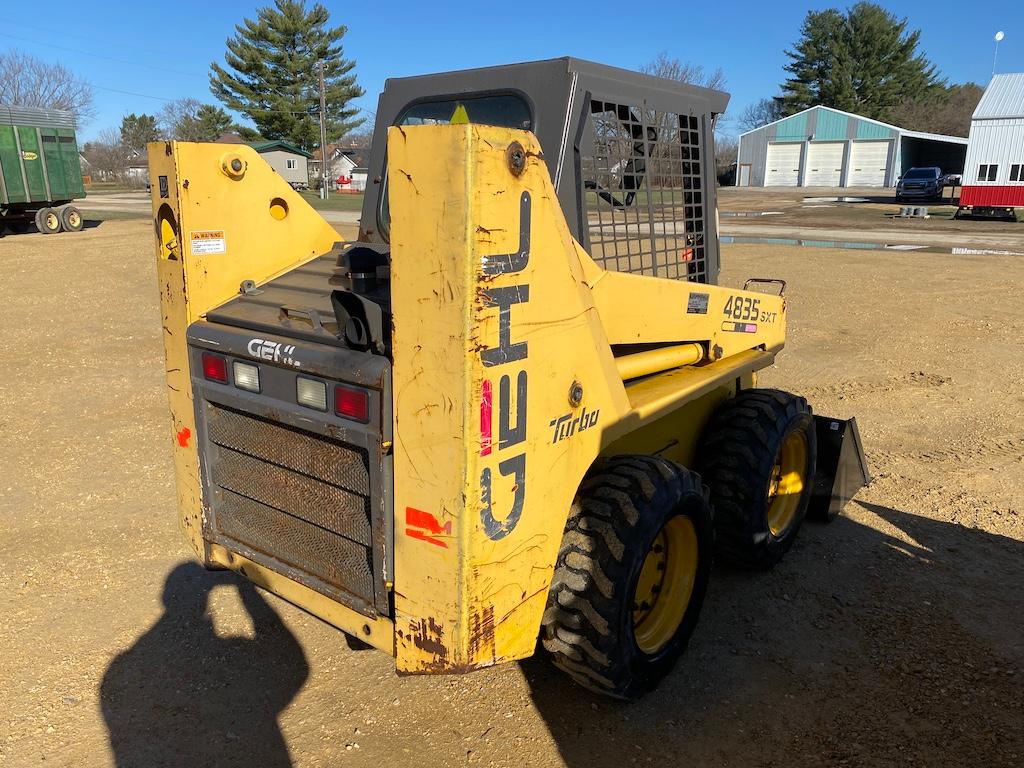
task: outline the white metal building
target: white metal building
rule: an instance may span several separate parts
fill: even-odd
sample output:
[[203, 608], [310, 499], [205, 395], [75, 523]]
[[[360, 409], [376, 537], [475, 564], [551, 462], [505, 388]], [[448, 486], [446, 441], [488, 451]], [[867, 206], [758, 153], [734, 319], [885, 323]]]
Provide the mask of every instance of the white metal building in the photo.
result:
[[915, 166], [937, 166], [947, 173], [960, 173], [963, 168], [967, 142], [966, 138], [906, 130], [886, 123], [824, 106], [816, 106], [742, 134], [739, 138], [736, 186], [755, 186], [887, 187], [895, 184], [903, 170]]
[[960, 205], [967, 206], [1024, 207], [1024, 73], [995, 75], [985, 91], [972, 117]]

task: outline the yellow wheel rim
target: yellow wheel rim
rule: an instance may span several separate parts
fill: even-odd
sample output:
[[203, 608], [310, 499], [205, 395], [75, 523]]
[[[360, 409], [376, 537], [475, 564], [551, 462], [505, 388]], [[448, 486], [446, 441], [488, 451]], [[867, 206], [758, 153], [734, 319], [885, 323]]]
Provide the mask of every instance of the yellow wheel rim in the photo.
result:
[[635, 640], [642, 653], [653, 654], [664, 648], [675, 635], [684, 618], [694, 586], [698, 562], [697, 536], [692, 522], [681, 514], [670, 520], [659, 532], [645, 558], [634, 593], [633, 608], [633, 623]]
[[54, 213], [48, 213], [45, 217], [45, 224], [47, 229], [52, 230], [56, 230], [60, 228], [60, 221], [58, 216]]
[[81, 223], [81, 218], [80, 214], [76, 210], [68, 215], [68, 222], [72, 228], [77, 228]]
[[802, 431], [793, 431], [785, 438], [777, 456], [769, 479], [767, 516], [769, 531], [773, 537], [779, 537], [786, 532], [794, 522], [806, 481], [804, 474], [807, 466], [807, 441]]

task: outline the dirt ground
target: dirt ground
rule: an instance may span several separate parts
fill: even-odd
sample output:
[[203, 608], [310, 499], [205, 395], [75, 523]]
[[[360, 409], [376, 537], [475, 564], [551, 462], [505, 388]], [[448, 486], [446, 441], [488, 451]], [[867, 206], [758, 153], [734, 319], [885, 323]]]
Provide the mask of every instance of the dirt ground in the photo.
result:
[[463, 677], [399, 678], [385, 654], [349, 651], [338, 631], [224, 573], [207, 574], [191, 564], [176, 522], [155, 275], [147, 221], [111, 221], [78, 234], [0, 238], [0, 467], [0, 766], [407, 766], [878, 766], [1018, 766], [1024, 763], [1024, 397], [1023, 258], [750, 246], [725, 246], [723, 283], [737, 286], [752, 273], [789, 280], [790, 344], [761, 382], [804, 393], [819, 413], [857, 417], [875, 482], [830, 526], [807, 524], [785, 562], [767, 574], [747, 574], [717, 566], [700, 625], [685, 659], [655, 693], [632, 706], [609, 702], [578, 689], [537, 659]]

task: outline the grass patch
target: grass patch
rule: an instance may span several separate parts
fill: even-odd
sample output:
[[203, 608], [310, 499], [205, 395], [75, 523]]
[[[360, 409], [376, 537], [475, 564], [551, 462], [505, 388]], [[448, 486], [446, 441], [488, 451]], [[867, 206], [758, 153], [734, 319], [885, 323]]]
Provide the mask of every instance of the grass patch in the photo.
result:
[[86, 198], [90, 195], [97, 195], [115, 193], [140, 192], [145, 192], [145, 186], [131, 186], [118, 182], [96, 182], [86, 187]]
[[84, 221], [98, 221], [131, 220], [147, 220], [151, 218], [151, 213], [148, 211], [117, 211], [103, 210], [99, 211], [95, 210], [84, 209], [81, 211]]
[[353, 211], [358, 212], [362, 210], [363, 194], [331, 194], [329, 198], [325, 201], [320, 199], [318, 192], [299, 192], [299, 194], [316, 210], [335, 211]]

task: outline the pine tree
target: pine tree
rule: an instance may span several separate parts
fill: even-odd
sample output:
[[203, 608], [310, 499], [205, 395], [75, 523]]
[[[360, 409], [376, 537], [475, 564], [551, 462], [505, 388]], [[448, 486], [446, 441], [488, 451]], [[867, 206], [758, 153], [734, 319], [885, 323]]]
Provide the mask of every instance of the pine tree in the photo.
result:
[[201, 137], [201, 141], [215, 142], [220, 136], [233, 130], [235, 126], [230, 116], [223, 110], [212, 105], [204, 104], [197, 110], [195, 118], [197, 130]]
[[120, 129], [120, 144], [130, 150], [144, 149], [148, 142], [160, 140], [160, 134], [157, 127], [156, 117], [142, 113], [138, 115], [132, 113], [123, 117]]
[[808, 13], [801, 28], [801, 39], [787, 55], [792, 61], [784, 68], [792, 75], [783, 86], [785, 112], [791, 114], [819, 104], [882, 120], [890, 119], [896, 106], [908, 100], [926, 99], [941, 93], [945, 83], [937, 75], [936, 67], [917, 51], [920, 31], [907, 32], [907, 23], [874, 3], [860, 1], [845, 13], [835, 9]]
[[255, 123], [260, 134], [267, 139], [283, 139], [308, 150], [319, 144], [319, 65], [323, 61], [325, 78], [327, 141], [335, 141], [361, 124], [357, 110], [349, 105], [350, 101], [364, 94], [352, 72], [356, 62], [344, 58], [340, 42], [347, 30], [344, 26], [329, 27], [329, 12], [319, 2], [307, 11], [304, 0], [275, 0], [274, 6], [259, 8], [256, 19], [246, 19], [236, 27], [237, 34], [228, 40], [224, 68], [215, 62], [211, 66], [211, 91], [228, 108], [247, 116]]

